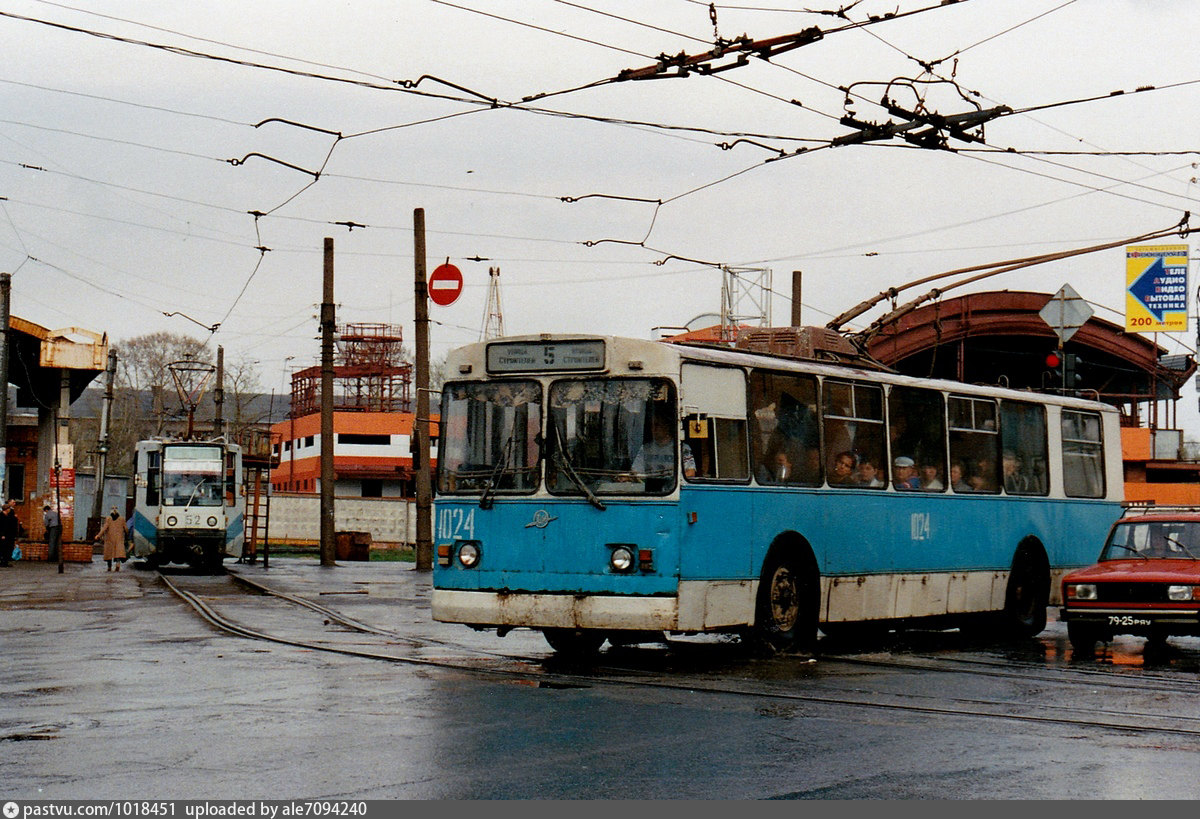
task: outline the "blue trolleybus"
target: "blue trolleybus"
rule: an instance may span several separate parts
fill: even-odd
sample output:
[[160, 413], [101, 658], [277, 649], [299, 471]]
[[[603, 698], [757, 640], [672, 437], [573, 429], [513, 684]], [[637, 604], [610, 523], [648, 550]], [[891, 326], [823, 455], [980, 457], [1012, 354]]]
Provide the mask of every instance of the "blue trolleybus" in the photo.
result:
[[619, 338], [544, 335], [503, 339], [467, 346], [449, 355], [441, 407], [432, 610], [435, 619], [506, 633], [517, 626], [541, 630], [555, 651], [578, 654], [666, 633], [739, 632], [774, 650], [814, 650], [818, 634], [915, 624], [956, 626], [969, 616], [1017, 636], [1039, 633], [1064, 571], [1089, 564], [1121, 509], [1122, 477], [1118, 413], [1108, 405], [1074, 398], [896, 375], [865, 368], [728, 349]]
[[134, 556], [144, 557], [153, 567], [175, 562], [206, 570], [219, 570], [225, 557], [242, 557], [244, 539], [245, 497], [242, 478], [242, 455], [240, 446], [218, 439], [211, 441], [177, 441], [155, 439], [138, 441], [135, 459], [135, 506], [131, 525]]

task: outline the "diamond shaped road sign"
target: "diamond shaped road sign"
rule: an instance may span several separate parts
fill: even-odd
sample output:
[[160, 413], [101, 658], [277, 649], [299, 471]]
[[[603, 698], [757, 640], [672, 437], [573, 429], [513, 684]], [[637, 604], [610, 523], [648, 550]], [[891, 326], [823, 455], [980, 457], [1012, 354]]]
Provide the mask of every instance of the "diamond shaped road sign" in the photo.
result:
[[1091, 318], [1094, 312], [1084, 299], [1068, 284], [1064, 284], [1049, 300], [1039, 315], [1055, 332], [1063, 343], [1069, 340], [1079, 328]]

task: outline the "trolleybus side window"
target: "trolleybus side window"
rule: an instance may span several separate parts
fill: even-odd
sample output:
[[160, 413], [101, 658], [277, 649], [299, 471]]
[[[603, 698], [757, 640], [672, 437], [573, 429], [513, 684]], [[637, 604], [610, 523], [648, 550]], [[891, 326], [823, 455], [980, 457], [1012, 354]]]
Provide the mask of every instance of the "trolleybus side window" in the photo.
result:
[[1006, 493], [1017, 495], [1047, 495], [1049, 489], [1046, 415], [1044, 406], [1004, 400], [1001, 405], [1001, 463], [1003, 483]]
[[717, 367], [684, 361], [681, 367], [680, 402], [688, 413], [684, 420], [684, 445], [689, 448], [695, 463], [695, 474], [689, 476], [685, 465], [684, 475], [691, 481], [746, 482], [749, 478], [746, 431], [746, 374], [741, 368]]
[[1101, 419], [1098, 413], [1063, 410], [1061, 419], [1064, 490], [1067, 497], [1100, 498], [1105, 495], [1105, 483]]
[[884, 463], [885, 450], [884, 439], [883, 394], [881, 386], [860, 383], [825, 380], [823, 387], [823, 408], [825, 469], [831, 486], [852, 487], [857, 485], [856, 475], [860, 464], [866, 462], [876, 465]]
[[[997, 411], [995, 400], [955, 396], [951, 396], [948, 403], [949, 417], [949, 443], [953, 488], [958, 492], [998, 493], [999, 479]], [[961, 480], [954, 479], [961, 472]]]
[[815, 486], [821, 483], [819, 423], [817, 409], [818, 391], [816, 378], [812, 376], [753, 371], [748, 382], [748, 401], [752, 463], [755, 476], [759, 483], [773, 485], [786, 484]]
[[[674, 490], [678, 471], [678, 412], [672, 383], [660, 378], [559, 380], [550, 386], [546, 449], [546, 478], [549, 491], [556, 494], [666, 494]], [[694, 461], [689, 448], [683, 447], [684, 469], [694, 474]]]
[[914, 471], [910, 487], [929, 492], [944, 492], [948, 484], [947, 479], [945, 413], [942, 393], [936, 390], [901, 386], [893, 386], [889, 391], [888, 408], [890, 452], [893, 460], [907, 458], [911, 460]]
[[746, 448], [746, 419], [717, 418], [700, 415], [692, 415], [685, 419], [684, 442], [691, 452], [696, 464], [695, 475], [689, 477], [688, 481], [746, 481], [749, 476]]
[[539, 447], [542, 418], [542, 389], [535, 381], [499, 381], [495, 382], [450, 383], [444, 387], [441, 422], [444, 437], [438, 459], [438, 490], [444, 493], [467, 492], [471, 493], [494, 492], [531, 493], [537, 488], [539, 476]]

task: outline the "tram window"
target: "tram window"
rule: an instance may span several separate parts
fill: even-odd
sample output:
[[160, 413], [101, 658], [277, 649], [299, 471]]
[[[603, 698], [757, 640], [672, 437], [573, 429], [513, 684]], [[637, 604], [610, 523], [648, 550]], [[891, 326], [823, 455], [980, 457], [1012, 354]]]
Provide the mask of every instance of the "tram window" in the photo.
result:
[[689, 447], [696, 464], [695, 475], [688, 479], [693, 481], [716, 480], [745, 480], [750, 477], [746, 449], [746, 421], [742, 419], [708, 418], [701, 416], [690, 416], [685, 421], [685, 445]]
[[936, 390], [899, 386], [890, 388], [888, 400], [889, 439], [892, 458], [911, 458], [915, 471], [910, 488], [931, 492], [944, 492], [947, 486], [947, 479], [945, 414], [942, 394]]
[[1048, 468], [1046, 414], [1044, 406], [1006, 401], [1001, 404], [1001, 464], [1003, 485], [1006, 493], [1017, 495], [1047, 495], [1049, 486]]
[[817, 403], [818, 390], [816, 377], [781, 374], [763, 371], [753, 371], [748, 381], [749, 421], [752, 467], [758, 483], [775, 485], [784, 484], [815, 486], [821, 484], [820, 445]]
[[148, 451], [145, 453], [146, 459], [146, 505], [151, 506], [157, 506], [160, 502], [161, 472], [161, 451]]
[[993, 400], [954, 396], [949, 399], [949, 451], [951, 462], [951, 484], [955, 492], [997, 493], [999, 485], [998, 436], [996, 404]]
[[1068, 497], [1099, 498], [1105, 495], [1105, 484], [1101, 424], [1101, 419], [1098, 414], [1064, 410], [1061, 419], [1064, 490]]
[[877, 385], [826, 380], [824, 384], [823, 405], [825, 467], [831, 487], [858, 487], [859, 466], [865, 462], [877, 467], [885, 463], [883, 404], [883, 389]]

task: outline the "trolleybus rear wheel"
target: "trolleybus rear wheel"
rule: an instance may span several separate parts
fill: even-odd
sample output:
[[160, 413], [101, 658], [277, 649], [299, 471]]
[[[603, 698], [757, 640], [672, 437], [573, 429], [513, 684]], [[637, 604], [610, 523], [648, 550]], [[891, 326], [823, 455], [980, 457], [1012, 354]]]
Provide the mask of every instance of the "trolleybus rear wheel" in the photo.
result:
[[578, 660], [591, 658], [599, 651], [606, 638], [603, 632], [585, 629], [553, 628], [545, 628], [543, 634], [548, 643], [557, 654], [565, 658]]
[[759, 588], [753, 637], [758, 646], [773, 651], [814, 651], [816, 646], [818, 587], [812, 573], [803, 569], [800, 562], [791, 556], [772, 552], [765, 564]]

